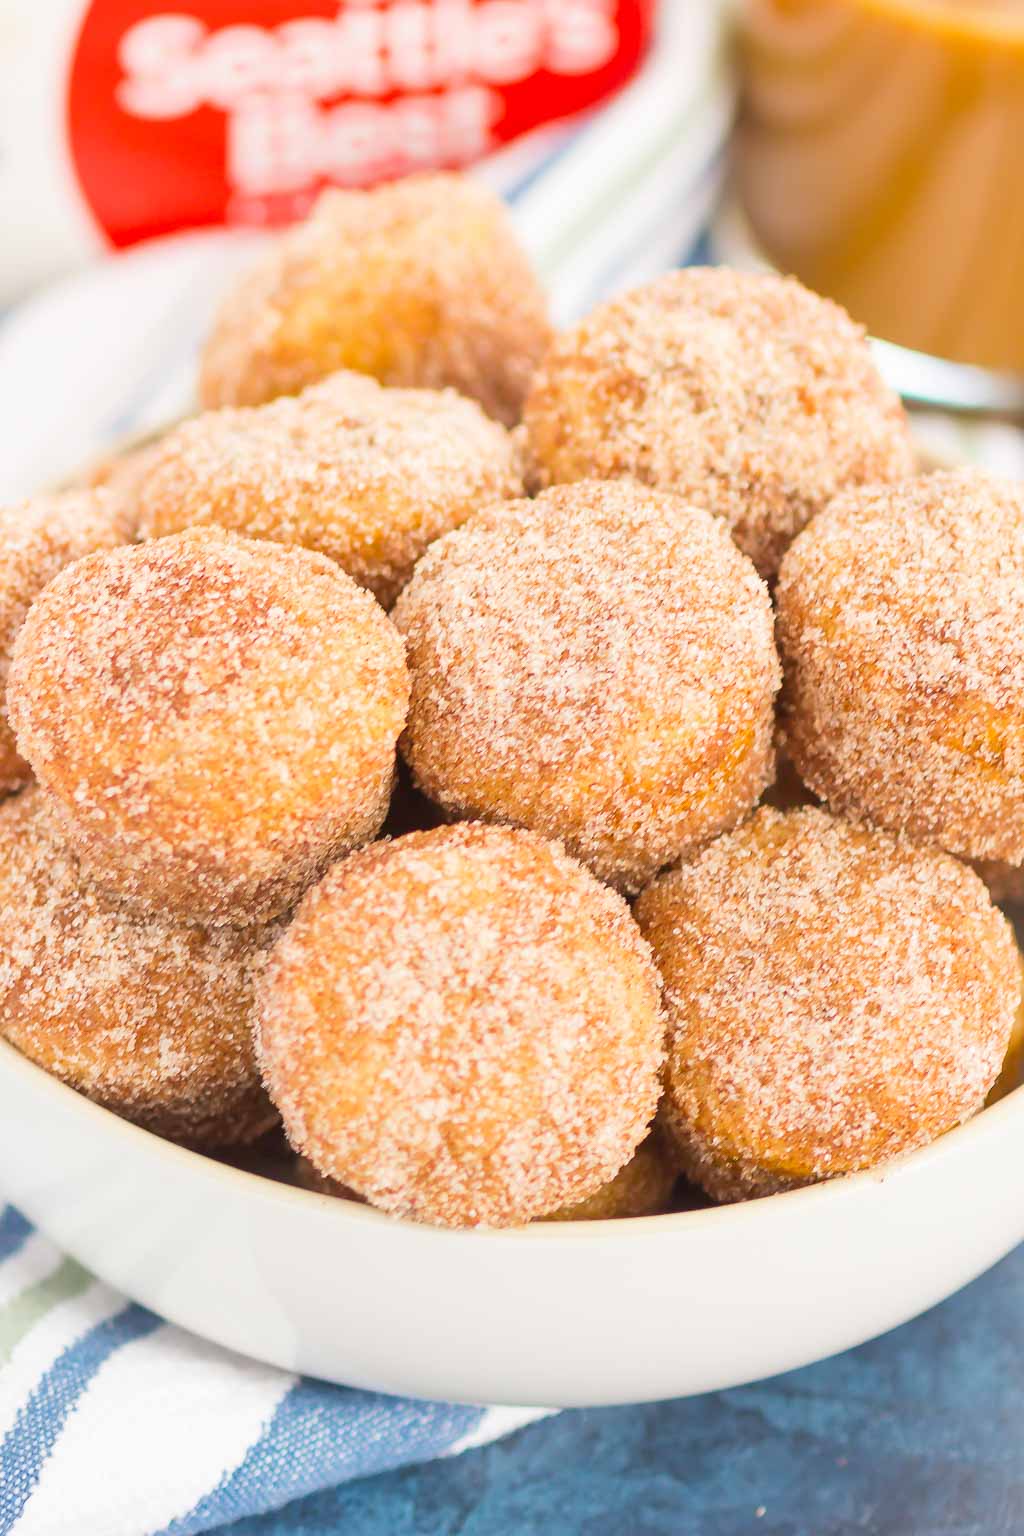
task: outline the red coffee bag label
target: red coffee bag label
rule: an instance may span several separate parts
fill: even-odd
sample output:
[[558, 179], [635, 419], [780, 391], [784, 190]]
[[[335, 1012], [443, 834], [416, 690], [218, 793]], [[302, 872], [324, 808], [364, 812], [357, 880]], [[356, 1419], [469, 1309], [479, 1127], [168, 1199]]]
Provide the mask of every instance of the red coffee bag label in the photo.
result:
[[183, 0], [93, 0], [85, 13], [72, 58], [68, 95], [68, 131], [75, 172], [93, 216], [114, 244], [122, 245], [180, 228], [223, 223], [274, 224], [301, 217], [324, 185], [358, 187], [418, 170], [465, 167], [546, 123], [577, 114], [617, 90], [637, 68], [650, 38], [655, 0]]

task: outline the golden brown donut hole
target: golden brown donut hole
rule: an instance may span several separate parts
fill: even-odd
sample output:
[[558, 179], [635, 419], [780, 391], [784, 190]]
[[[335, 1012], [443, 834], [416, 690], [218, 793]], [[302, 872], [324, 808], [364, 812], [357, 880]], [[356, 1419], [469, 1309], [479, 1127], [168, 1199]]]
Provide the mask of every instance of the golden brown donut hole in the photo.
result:
[[1003, 1064], [1021, 995], [1019, 958], [1011, 930], [975, 874], [952, 857], [807, 808], [786, 812], [764, 809], [645, 891], [634, 909], [664, 978], [669, 1034], [663, 1121], [676, 1140], [686, 1174], [718, 1199], [734, 1201], [864, 1169], [923, 1146], [980, 1109]]
[[636, 890], [660, 868], [735, 823], [754, 805], [773, 774], [773, 701], [779, 678], [768, 592], [719, 521], [673, 497], [624, 482], [588, 483], [548, 490], [532, 502], [509, 502], [479, 513], [429, 549], [392, 614], [406, 640], [412, 685], [408, 725], [400, 746], [417, 786], [449, 815], [521, 824], [556, 838], [600, 876], [625, 890]]
[[723, 519], [762, 575], [771, 578], [793, 536], [844, 487], [893, 479], [912, 473], [915, 460], [902, 407], [875, 367], [863, 332], [839, 306], [808, 291], [793, 279], [713, 268], [693, 268], [664, 275], [606, 303], [556, 339], [538, 371], [523, 413], [533, 474], [541, 485], [624, 476], [681, 496]]
[[[833, 809], [938, 845], [969, 859], [1024, 865], [1024, 489], [974, 470], [960, 470], [849, 493], [838, 499], [795, 541], [783, 564], [777, 591], [779, 638], [786, 670], [783, 713], [787, 745], [801, 777]], [[1006, 888], [1010, 872], [994, 871]]]
[[265, 920], [287, 909], [330, 860], [373, 837], [385, 817], [394, 775], [395, 743], [404, 721], [408, 686], [400, 639], [375, 600], [322, 555], [198, 528], [179, 535], [88, 558], [62, 573], [35, 604], [19, 638], [9, 684], [9, 707], [20, 750], [32, 765], [63, 834], [97, 882], [141, 908], [202, 922]]
[[308, 220], [281, 237], [271, 252], [227, 295], [204, 351], [199, 391], [204, 407], [259, 404], [281, 394], [291, 394], [341, 368], [368, 374], [386, 384], [435, 388], [450, 386], [479, 401], [488, 414], [509, 425], [517, 421], [530, 379], [551, 337], [545, 297], [499, 198], [466, 176], [432, 175], [409, 178], [368, 191], [326, 191]]
[[338, 373], [300, 394], [255, 408], [212, 410], [180, 425], [154, 450], [137, 489], [142, 534], [153, 538], [203, 524], [320, 551], [390, 607], [428, 543], [466, 519], [480, 505], [523, 493], [513, 438], [474, 403], [451, 390], [385, 389], [364, 374]]
[[258, 994], [259, 1047], [264, 1078], [293, 1146], [320, 1172], [395, 1215], [444, 1226], [515, 1225], [584, 1200], [609, 1182], [632, 1157], [658, 1108], [663, 1037], [657, 973], [625, 903], [552, 843], [523, 830], [462, 823], [373, 845], [337, 864], [305, 898], [271, 956]]
[[100, 1104], [153, 1131], [196, 1146], [220, 1146], [253, 1140], [277, 1120], [276, 1114], [261, 1088], [251, 1038], [254, 980], [271, 933], [264, 928], [205, 930], [158, 917], [141, 918], [108, 899], [83, 877], [73, 858], [53, 840], [40, 789], [33, 785], [0, 806], [0, 1034], [32, 1060]]

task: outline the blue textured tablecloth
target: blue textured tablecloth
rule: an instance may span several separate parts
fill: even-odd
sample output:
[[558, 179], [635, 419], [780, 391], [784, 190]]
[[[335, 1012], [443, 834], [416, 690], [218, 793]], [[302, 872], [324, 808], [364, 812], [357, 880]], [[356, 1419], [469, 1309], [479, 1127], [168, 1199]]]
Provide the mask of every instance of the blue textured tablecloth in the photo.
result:
[[225, 1536], [432, 1536], [742, 1536], [1021, 1536], [1024, 1527], [1024, 1252], [1023, 1247], [989, 1274], [921, 1319], [842, 1357], [747, 1388], [659, 1405], [565, 1413], [449, 1462], [437, 1462], [363, 1481], [298, 1502], [276, 1516], [237, 1522]]

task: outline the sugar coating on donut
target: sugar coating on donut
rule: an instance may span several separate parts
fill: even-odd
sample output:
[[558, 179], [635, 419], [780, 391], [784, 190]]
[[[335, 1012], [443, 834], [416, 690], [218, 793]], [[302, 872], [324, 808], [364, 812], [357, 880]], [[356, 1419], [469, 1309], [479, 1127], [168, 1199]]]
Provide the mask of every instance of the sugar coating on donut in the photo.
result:
[[199, 391], [204, 406], [251, 405], [297, 390], [345, 367], [377, 377], [382, 383], [437, 388], [449, 385], [478, 400], [489, 414], [509, 425], [517, 420], [530, 379], [551, 337], [546, 299], [500, 199], [482, 184], [456, 174], [409, 177], [371, 190], [328, 190], [322, 194], [308, 221], [288, 231], [226, 297], [204, 351]]
[[608, 1182], [633, 1155], [653, 1118], [660, 1094], [663, 1033], [657, 974], [625, 903], [552, 843], [525, 831], [465, 823], [372, 845], [335, 866], [306, 896], [268, 962], [258, 995], [258, 1047], [267, 1089], [280, 1110], [289, 1140], [317, 1169], [394, 1214], [443, 1226], [514, 1225], [583, 1199]]
[[[43, 588], [66, 566], [96, 550], [110, 549], [129, 540], [131, 528], [122, 505], [102, 490], [77, 490], [41, 496], [0, 508], [0, 702], [5, 701], [7, 678], [14, 644], [30, 607]], [[12, 790], [28, 780], [31, 771], [17, 752], [13, 733], [4, 715], [0, 719], [0, 791]]]
[[241, 534], [319, 550], [390, 607], [429, 542], [463, 521], [479, 505], [522, 493], [522, 481], [511, 436], [475, 403], [452, 390], [384, 389], [367, 375], [339, 373], [298, 395], [255, 408], [213, 410], [183, 423], [163, 440], [142, 476], [138, 491], [140, 527], [148, 537], [170, 534], [191, 526], [213, 524]]
[[747, 822], [647, 889], [635, 909], [664, 979], [669, 1038], [664, 1120], [677, 1140], [686, 1173], [719, 1200], [756, 1196], [869, 1167], [928, 1143], [980, 1109], [999, 1072], [1020, 1000], [1019, 958], [1010, 927], [974, 873], [950, 856], [806, 808], [785, 813], [763, 807]]
[[626, 476], [679, 494], [723, 519], [763, 576], [771, 577], [792, 537], [845, 486], [912, 474], [914, 458], [903, 409], [874, 366], [863, 330], [837, 305], [812, 293], [792, 279], [713, 268], [693, 268], [666, 275], [599, 306], [589, 317], [557, 337], [539, 370], [523, 411], [533, 472], [542, 484]]
[[266, 930], [204, 929], [131, 914], [83, 880], [73, 858], [52, 839], [39, 787], [32, 786], [0, 806], [0, 1033], [26, 1056], [97, 1102], [150, 1129], [194, 1145], [221, 1145], [253, 1139], [277, 1120], [261, 1087], [250, 1036], [254, 980], [269, 934]]
[[787, 670], [784, 722], [789, 750], [805, 782], [837, 811], [849, 812], [971, 858], [1024, 865], [1024, 489], [972, 469], [919, 477], [894, 486], [868, 488], [839, 497], [794, 544], [782, 567], [778, 589], [779, 635]]
[[10, 709], [20, 749], [45, 787], [62, 831], [98, 882], [142, 908], [171, 911], [186, 920], [252, 922], [283, 912], [331, 859], [372, 837], [385, 817], [394, 772], [395, 742], [404, 721], [408, 686], [401, 641], [376, 601], [321, 554], [197, 528], [176, 536], [88, 558], [63, 573], [36, 602], [19, 638], [9, 684]]
[[660, 1214], [668, 1210], [679, 1172], [673, 1149], [668, 1145], [666, 1136], [656, 1124], [629, 1161], [608, 1183], [580, 1202], [540, 1218], [545, 1222], [613, 1220]]
[[418, 786], [450, 815], [519, 823], [556, 838], [604, 879], [634, 891], [661, 867], [733, 824], [752, 807], [773, 775], [773, 699], [780, 680], [767, 589], [718, 520], [678, 499], [623, 481], [554, 488], [531, 500], [486, 509], [430, 547], [392, 614], [407, 643], [413, 690], [402, 750]]
[[[541, 1222], [616, 1220], [661, 1214], [669, 1209], [679, 1173], [676, 1157], [666, 1135], [656, 1125], [640, 1145], [632, 1157], [612, 1179], [581, 1201], [537, 1218]], [[350, 1189], [318, 1171], [306, 1157], [296, 1157], [294, 1175], [297, 1185], [313, 1192], [359, 1203], [366, 1203]]]

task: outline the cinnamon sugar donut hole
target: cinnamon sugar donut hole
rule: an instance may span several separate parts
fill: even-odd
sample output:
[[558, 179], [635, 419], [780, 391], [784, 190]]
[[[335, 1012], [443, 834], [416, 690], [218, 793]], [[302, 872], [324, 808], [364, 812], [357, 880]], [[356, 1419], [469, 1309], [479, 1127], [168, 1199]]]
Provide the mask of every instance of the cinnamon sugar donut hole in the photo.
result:
[[511, 436], [475, 403], [450, 390], [385, 389], [364, 374], [339, 373], [299, 395], [251, 409], [209, 411], [182, 424], [164, 439], [141, 477], [138, 491], [140, 530], [148, 537], [167, 535], [195, 525], [215, 525], [241, 534], [319, 550], [390, 607], [430, 541], [463, 521], [477, 506], [523, 493], [522, 481]]
[[773, 699], [780, 680], [768, 591], [719, 521], [678, 499], [627, 482], [589, 483], [551, 489], [535, 499], [487, 509], [431, 546], [392, 614], [407, 643], [413, 690], [402, 750], [418, 787], [450, 815], [519, 824], [564, 840], [568, 849], [603, 879], [634, 892], [659, 869], [735, 823], [754, 805], [773, 774]]
[[258, 991], [258, 1048], [266, 1085], [295, 1148], [321, 1172], [395, 1215], [447, 1227], [513, 1226], [583, 1200], [605, 1185], [631, 1158], [654, 1116], [660, 1093], [663, 1035], [657, 972], [624, 901], [599, 883], [555, 844], [522, 830], [463, 823], [372, 845], [337, 865], [303, 899], [291, 924], [272, 952]]
[[794, 544], [784, 562], [778, 587], [779, 635], [786, 665], [784, 721], [789, 751], [804, 781], [832, 807], [973, 859], [1024, 865], [1024, 488], [972, 469], [915, 478], [896, 486], [868, 488], [839, 497]]
[[741, 827], [710, 845], [689, 864], [659, 879], [640, 898], [635, 911], [664, 978], [669, 1034], [664, 1122], [676, 1139], [686, 1174], [720, 1201], [759, 1196], [871, 1167], [930, 1142], [979, 1110], [1001, 1069], [1021, 995], [1019, 957], [1010, 927], [974, 873], [950, 856], [807, 808], [785, 813], [763, 807]]
[[367, 191], [326, 191], [306, 222], [288, 232], [226, 298], [206, 346], [201, 367], [200, 396], [204, 406], [253, 405], [297, 391], [341, 368], [369, 374], [386, 384], [435, 388], [450, 386], [479, 401], [488, 414], [509, 425], [518, 420], [529, 381], [551, 337], [545, 297], [500, 199], [481, 184], [456, 174], [411, 177]]
[[16, 749], [15, 739], [5, 715], [7, 677], [14, 645], [30, 606], [42, 590], [64, 567], [94, 551], [113, 548], [130, 538], [131, 528], [122, 506], [102, 490], [80, 490], [41, 496], [12, 505], [0, 507], [0, 792], [14, 790], [31, 778], [31, 770]]
[[268, 936], [267, 930], [204, 929], [131, 914], [83, 880], [73, 858], [51, 840], [40, 789], [33, 785], [0, 806], [0, 1034], [33, 1061], [100, 1104], [155, 1132], [199, 1147], [248, 1142], [276, 1122], [276, 1114], [261, 1088], [251, 1038], [254, 980]]
[[282, 913], [332, 859], [374, 836], [386, 813], [409, 686], [399, 638], [375, 600], [323, 556], [205, 528], [83, 560], [56, 579], [36, 602], [19, 637], [9, 683], [9, 706], [20, 749], [40, 779], [62, 833], [98, 883], [137, 906], [193, 921], [250, 923]]
[[793, 536], [843, 487], [912, 474], [914, 458], [903, 408], [876, 371], [863, 331], [839, 306], [810, 292], [793, 279], [713, 268], [673, 272], [599, 306], [588, 318], [556, 339], [537, 374], [523, 411], [533, 475], [543, 484], [625, 476], [673, 492], [721, 517], [763, 576], [771, 578]]
[[591, 1221], [632, 1218], [660, 1214], [668, 1210], [679, 1173], [677, 1162], [664, 1134], [656, 1125], [628, 1162], [610, 1181], [584, 1200], [540, 1218], [544, 1222], [567, 1221]]

